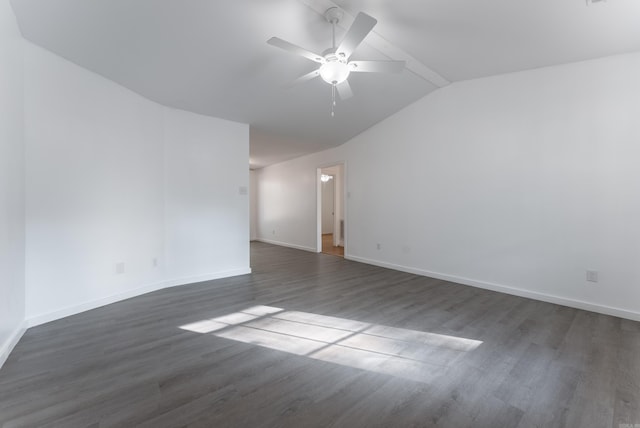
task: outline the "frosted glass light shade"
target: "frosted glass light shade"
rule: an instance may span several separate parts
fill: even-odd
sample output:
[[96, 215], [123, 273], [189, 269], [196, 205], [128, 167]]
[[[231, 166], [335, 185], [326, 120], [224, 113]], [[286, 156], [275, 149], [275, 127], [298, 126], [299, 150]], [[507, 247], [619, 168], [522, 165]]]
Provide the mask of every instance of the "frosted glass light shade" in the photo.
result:
[[348, 65], [342, 62], [338, 61], [331, 61], [323, 64], [320, 68], [320, 74], [323, 80], [328, 83], [335, 85], [339, 84], [343, 82], [349, 77], [350, 71]]

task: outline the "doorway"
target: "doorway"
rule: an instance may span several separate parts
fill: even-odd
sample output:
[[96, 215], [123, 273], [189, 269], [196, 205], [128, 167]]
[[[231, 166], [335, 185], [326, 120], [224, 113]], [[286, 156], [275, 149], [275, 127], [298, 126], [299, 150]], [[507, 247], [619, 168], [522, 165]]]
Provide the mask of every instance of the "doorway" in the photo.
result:
[[344, 164], [334, 165], [318, 168], [318, 246], [317, 251], [326, 254], [344, 257], [345, 236], [344, 193]]

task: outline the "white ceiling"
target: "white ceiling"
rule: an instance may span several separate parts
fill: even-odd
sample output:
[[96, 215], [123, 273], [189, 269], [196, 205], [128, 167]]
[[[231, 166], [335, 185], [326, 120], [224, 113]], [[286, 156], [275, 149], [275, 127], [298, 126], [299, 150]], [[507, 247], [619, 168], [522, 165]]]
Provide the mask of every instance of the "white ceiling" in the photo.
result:
[[[23, 37], [87, 68], [166, 106], [251, 124], [251, 164], [259, 167], [340, 144], [449, 81], [457, 81], [640, 50], [640, 0], [613, 0], [587, 5], [587, 0], [332, 0], [346, 11], [345, 27], [360, 10], [376, 18], [379, 24], [356, 52], [354, 59], [409, 59], [408, 69], [397, 75], [358, 73], [349, 78], [355, 97], [338, 103], [335, 119], [330, 116], [331, 88], [319, 79], [286, 90], [285, 85], [315, 68], [316, 64], [265, 44], [273, 35], [316, 52], [322, 52], [331, 44], [331, 27], [319, 13], [334, 3], [326, 0], [12, 0]], [[336, 37], [341, 40], [343, 28]]]

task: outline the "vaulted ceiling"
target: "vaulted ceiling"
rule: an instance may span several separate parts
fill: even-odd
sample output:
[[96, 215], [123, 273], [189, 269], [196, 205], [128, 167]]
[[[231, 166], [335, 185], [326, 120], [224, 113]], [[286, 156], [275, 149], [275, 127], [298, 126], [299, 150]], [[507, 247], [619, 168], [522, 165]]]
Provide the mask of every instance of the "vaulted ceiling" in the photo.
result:
[[[176, 108], [251, 124], [251, 166], [259, 167], [340, 144], [425, 95], [452, 82], [640, 50], [640, 1], [636, 0], [510, 0], [215, 0], [12, 0], [24, 38], [159, 103]], [[354, 54], [353, 59], [407, 59], [407, 69], [400, 74], [357, 73], [349, 78], [355, 97], [337, 103], [335, 117], [331, 118], [331, 87], [319, 79], [286, 88], [294, 79], [317, 68], [317, 64], [267, 45], [266, 41], [273, 35], [319, 53], [331, 46], [331, 27], [321, 13], [331, 6], [340, 6], [346, 13], [338, 29], [338, 41], [360, 10], [378, 19], [378, 24]]]

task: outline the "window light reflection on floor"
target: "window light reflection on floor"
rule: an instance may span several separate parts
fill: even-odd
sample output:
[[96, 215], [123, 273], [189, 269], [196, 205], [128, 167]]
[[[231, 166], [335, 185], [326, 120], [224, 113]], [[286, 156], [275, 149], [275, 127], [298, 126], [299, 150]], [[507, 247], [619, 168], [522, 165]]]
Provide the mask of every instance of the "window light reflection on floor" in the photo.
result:
[[234, 340], [338, 364], [424, 382], [441, 373], [444, 366], [476, 348], [483, 343], [477, 340], [373, 324], [352, 320], [296, 311], [291, 311], [269, 306], [254, 306], [238, 312], [181, 326], [181, 329]]

